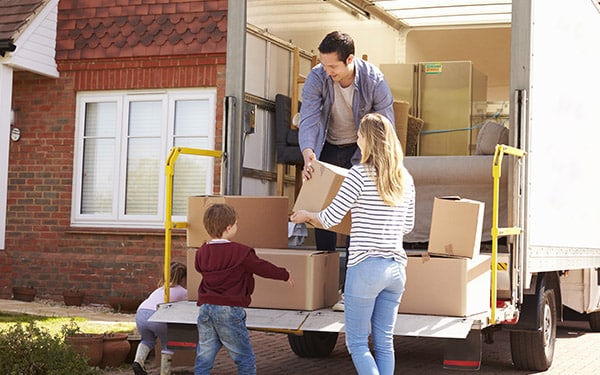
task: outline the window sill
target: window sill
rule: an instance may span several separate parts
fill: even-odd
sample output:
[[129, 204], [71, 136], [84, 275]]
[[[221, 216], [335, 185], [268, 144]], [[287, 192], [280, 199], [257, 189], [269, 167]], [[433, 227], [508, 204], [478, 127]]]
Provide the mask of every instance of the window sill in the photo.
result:
[[[97, 227], [69, 227], [66, 231], [67, 234], [84, 234], [107, 235], [125, 235], [129, 236], [133, 235], [146, 236], [165, 236], [165, 229], [143, 228], [119, 228]], [[172, 236], [178, 236], [176, 237], [186, 236], [186, 229], [172, 229]]]

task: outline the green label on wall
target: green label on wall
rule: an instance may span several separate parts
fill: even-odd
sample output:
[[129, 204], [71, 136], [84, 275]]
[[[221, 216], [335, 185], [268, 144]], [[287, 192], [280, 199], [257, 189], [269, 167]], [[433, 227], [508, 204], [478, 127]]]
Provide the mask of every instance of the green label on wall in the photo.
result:
[[442, 72], [442, 63], [425, 63], [424, 66], [424, 73], [427, 74], [441, 74]]

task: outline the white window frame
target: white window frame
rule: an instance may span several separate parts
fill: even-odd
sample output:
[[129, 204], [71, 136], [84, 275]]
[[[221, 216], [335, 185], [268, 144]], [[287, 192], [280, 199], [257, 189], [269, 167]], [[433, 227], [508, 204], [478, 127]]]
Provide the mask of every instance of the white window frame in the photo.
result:
[[[166, 179], [164, 165], [169, 152], [174, 145], [175, 103], [180, 100], [204, 100], [208, 101], [206, 140], [209, 149], [213, 149], [215, 142], [216, 110], [216, 88], [200, 88], [195, 89], [128, 91], [81, 92], [77, 94], [73, 180], [72, 189], [71, 226], [76, 227], [140, 228], [164, 228]], [[162, 101], [161, 138], [160, 160], [158, 201], [157, 215], [125, 215], [125, 208], [128, 134], [128, 103], [132, 101], [151, 101]], [[81, 214], [82, 200], [82, 183], [84, 148], [85, 110], [88, 103], [108, 102], [116, 102], [118, 116], [116, 134], [118, 140], [113, 175], [114, 179], [112, 212], [108, 214]], [[208, 164], [205, 183], [206, 190], [200, 194], [213, 194], [214, 158], [206, 157]], [[173, 221], [186, 221], [185, 216], [173, 216]]]

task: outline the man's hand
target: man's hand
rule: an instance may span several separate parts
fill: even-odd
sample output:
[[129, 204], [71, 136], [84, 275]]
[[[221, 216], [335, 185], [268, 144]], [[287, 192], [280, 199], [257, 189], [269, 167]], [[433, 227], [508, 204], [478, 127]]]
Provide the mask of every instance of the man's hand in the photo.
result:
[[313, 171], [314, 171], [311, 164], [312, 160], [316, 160], [316, 157], [313, 150], [309, 148], [302, 150], [302, 153], [304, 161], [304, 165], [303, 169], [302, 174], [303, 181], [309, 180], [312, 176]]

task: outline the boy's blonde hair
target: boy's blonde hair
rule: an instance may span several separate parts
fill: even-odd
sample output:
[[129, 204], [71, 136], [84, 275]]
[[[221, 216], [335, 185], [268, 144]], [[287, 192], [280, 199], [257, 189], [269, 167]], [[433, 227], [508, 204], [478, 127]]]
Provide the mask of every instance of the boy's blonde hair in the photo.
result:
[[203, 221], [204, 226], [208, 234], [214, 239], [221, 238], [227, 227], [236, 223], [237, 219], [237, 214], [235, 210], [232, 206], [226, 204], [222, 204], [214, 204], [208, 207], [204, 214]]
[[385, 116], [377, 113], [366, 114], [362, 119], [358, 130], [364, 140], [361, 163], [365, 165], [366, 172], [375, 180], [378, 191], [382, 199], [386, 204], [396, 206], [402, 202], [404, 165], [403, 167], [403, 154], [402, 147], [391, 123]]

